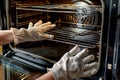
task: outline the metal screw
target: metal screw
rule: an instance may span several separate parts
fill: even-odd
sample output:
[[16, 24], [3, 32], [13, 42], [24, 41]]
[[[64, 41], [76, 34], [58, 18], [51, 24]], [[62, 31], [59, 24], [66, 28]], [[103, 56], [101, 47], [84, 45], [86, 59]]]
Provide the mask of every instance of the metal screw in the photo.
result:
[[114, 7], [116, 7], [116, 4], [113, 4]]

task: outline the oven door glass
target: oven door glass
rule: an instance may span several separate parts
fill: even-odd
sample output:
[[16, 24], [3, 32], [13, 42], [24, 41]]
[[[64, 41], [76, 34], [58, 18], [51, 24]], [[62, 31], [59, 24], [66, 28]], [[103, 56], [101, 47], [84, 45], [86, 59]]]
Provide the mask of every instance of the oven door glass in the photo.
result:
[[2, 69], [0, 75], [3, 75], [4, 73], [4, 77], [2, 76], [1, 80], [34, 80], [38, 77], [42, 76], [45, 72], [34, 68], [32, 68], [23, 64], [23, 63], [17, 61], [12, 59], [1, 56], [0, 57], [0, 65]]

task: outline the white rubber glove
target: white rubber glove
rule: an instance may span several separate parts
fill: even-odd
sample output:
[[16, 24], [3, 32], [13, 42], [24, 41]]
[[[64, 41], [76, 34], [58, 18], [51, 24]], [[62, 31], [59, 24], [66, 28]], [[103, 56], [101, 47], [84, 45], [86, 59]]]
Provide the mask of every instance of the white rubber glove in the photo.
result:
[[50, 71], [52, 72], [55, 79], [56, 80], [71, 80], [80, 78], [87, 77], [94, 75], [97, 71], [97, 69], [98, 63], [96, 62], [92, 62], [94, 59], [94, 55], [88, 55], [87, 52], [88, 54], [88, 49], [83, 49], [81, 52], [80, 49], [78, 46], [75, 46], [75, 47], [65, 54], [64, 55], [57, 63], [55, 63]]
[[29, 23], [28, 28], [29, 29], [21, 28], [22, 29], [11, 28], [12, 32], [13, 30], [14, 44], [16, 45], [23, 42], [30, 41], [39, 41], [49, 39], [53, 39], [54, 37], [54, 35], [47, 34], [44, 32], [46, 32], [51, 29], [52, 29], [57, 25], [50, 23], [52, 22], [43, 23], [43, 25], [41, 20], [36, 23], [35, 23], [34, 27], [32, 22]]

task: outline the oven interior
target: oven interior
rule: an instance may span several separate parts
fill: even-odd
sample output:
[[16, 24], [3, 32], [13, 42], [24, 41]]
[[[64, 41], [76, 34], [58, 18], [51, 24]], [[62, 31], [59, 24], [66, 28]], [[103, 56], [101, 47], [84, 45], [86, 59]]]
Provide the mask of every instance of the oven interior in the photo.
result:
[[[46, 68], [51, 68], [53, 64], [59, 60], [65, 53], [71, 49], [76, 45], [78, 45], [81, 49], [82, 50], [84, 48], [88, 48], [90, 54], [94, 54], [95, 56], [95, 61], [99, 62], [98, 69], [99, 70], [101, 55], [102, 36], [102, 29], [103, 29], [102, 25], [103, 21], [102, 22], [103, 16], [103, 10], [104, 10], [103, 6], [102, 1], [98, 0], [50, 0], [11, 0], [10, 3], [10, 25], [11, 27], [20, 28], [27, 28], [30, 21], [31, 22], [35, 23], [39, 20], [43, 20], [41, 21], [46, 22], [51, 21], [51, 22], [56, 24], [55, 28], [45, 33], [52, 34], [56, 37], [52, 40], [48, 40], [32, 42], [26, 42], [15, 45], [11, 42], [10, 46], [12, 50], [10, 53], [12, 52], [12, 56], [10, 55], [5, 55], [16, 61], [18, 61], [25, 65], [28, 65], [37, 69], [37, 70], [41, 70], [46, 72]], [[42, 67], [37, 67], [40, 66]]]

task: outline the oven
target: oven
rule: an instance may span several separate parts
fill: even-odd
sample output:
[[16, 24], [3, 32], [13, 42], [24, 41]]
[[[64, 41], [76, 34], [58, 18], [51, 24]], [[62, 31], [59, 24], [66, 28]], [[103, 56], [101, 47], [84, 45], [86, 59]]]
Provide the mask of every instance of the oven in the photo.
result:
[[13, 0], [1, 0], [0, 5], [1, 14], [0, 12], [1, 20], [1, 29], [3, 30], [10, 29], [10, 27], [21, 28], [27, 28], [30, 21], [34, 23], [38, 21], [39, 20], [43, 20], [43, 22], [51, 21], [51, 22], [56, 24], [56, 28], [45, 33], [49, 33], [55, 35], [55, 38], [52, 40], [48, 40], [32, 42], [26, 42], [15, 45], [12, 43], [2, 46], [3, 50], [3, 56], [0, 56], [0, 60], [3, 64], [4, 70], [4, 80], [33, 80], [39, 76], [40, 76], [47, 72], [47, 69], [52, 67], [54, 63], [58, 61], [62, 56], [62, 55], [68, 51], [76, 45], [78, 45], [81, 49], [86, 48], [90, 49], [90, 53], [91, 53], [95, 55], [95, 61], [99, 62], [98, 70], [96, 74], [90, 77], [83, 78], [77, 80], [119, 80], [119, 69], [120, 37], [119, 39], [120, 33], [120, 22], [119, 18], [120, 10], [120, 5], [119, 7], [120, 1], [118, 0], [109, 0], [111, 1], [105, 0], [59, 0]]

